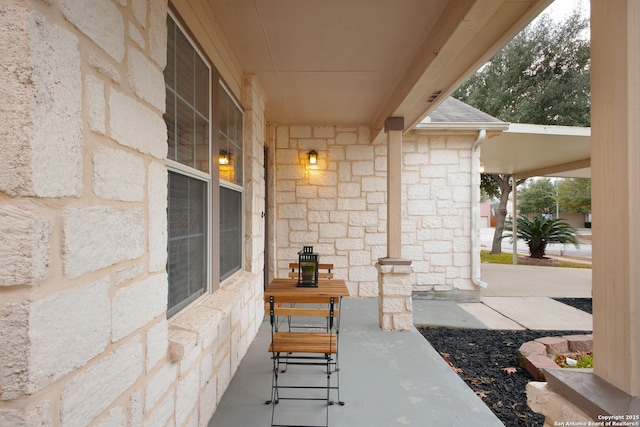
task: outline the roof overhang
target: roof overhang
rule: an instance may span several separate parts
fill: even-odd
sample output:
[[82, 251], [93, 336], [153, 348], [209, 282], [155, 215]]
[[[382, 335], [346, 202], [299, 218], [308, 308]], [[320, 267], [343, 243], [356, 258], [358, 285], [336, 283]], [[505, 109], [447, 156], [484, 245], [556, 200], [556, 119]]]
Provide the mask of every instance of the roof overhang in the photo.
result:
[[484, 166], [485, 173], [511, 174], [520, 179], [537, 176], [577, 178], [590, 178], [591, 138], [591, 129], [587, 128], [564, 126], [553, 126], [522, 124], [510, 124], [507, 130], [488, 139], [481, 145], [481, 161]]
[[[481, 160], [485, 173], [514, 175], [518, 180], [535, 176], [585, 178], [590, 178], [590, 128], [563, 126], [555, 126], [524, 124], [511, 124], [500, 121], [468, 105], [452, 98], [448, 99], [413, 129], [417, 132], [431, 133], [478, 134], [477, 142], [481, 147]], [[486, 138], [479, 138], [483, 129], [486, 133]], [[481, 121], [473, 121], [474, 118]]]

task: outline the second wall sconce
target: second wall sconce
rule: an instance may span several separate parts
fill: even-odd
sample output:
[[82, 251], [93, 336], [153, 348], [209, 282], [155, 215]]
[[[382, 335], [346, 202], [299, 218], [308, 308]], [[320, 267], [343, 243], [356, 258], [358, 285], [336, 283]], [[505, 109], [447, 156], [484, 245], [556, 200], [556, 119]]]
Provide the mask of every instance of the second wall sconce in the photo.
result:
[[313, 150], [308, 153], [308, 158], [310, 166], [311, 165], [316, 165], [317, 163], [317, 152], [314, 150]]
[[227, 165], [230, 163], [229, 154], [225, 151], [221, 151], [219, 157], [219, 164], [222, 165]]

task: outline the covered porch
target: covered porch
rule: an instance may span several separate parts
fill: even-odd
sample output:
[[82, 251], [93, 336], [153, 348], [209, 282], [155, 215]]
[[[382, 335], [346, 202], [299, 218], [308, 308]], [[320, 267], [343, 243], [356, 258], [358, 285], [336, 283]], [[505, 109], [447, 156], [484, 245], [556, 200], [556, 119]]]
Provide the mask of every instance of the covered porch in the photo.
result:
[[[359, 426], [438, 425], [447, 426], [503, 426], [501, 422], [420, 333], [417, 329], [401, 333], [386, 333], [377, 326], [377, 298], [345, 298], [342, 306], [340, 396], [346, 406], [333, 405], [329, 409], [329, 425], [334, 427]], [[522, 272], [509, 265], [488, 264], [483, 267], [483, 273], [491, 283], [491, 287], [483, 291], [483, 300], [492, 299], [510, 300], [510, 310], [498, 309], [490, 302], [457, 304], [452, 301], [414, 300], [414, 324], [424, 326], [475, 329], [524, 329], [549, 330], [549, 335], [559, 328], [590, 331], [592, 327], [591, 315], [571, 308], [549, 298], [585, 298], [591, 295], [591, 272], [580, 269], [551, 269], [543, 267], [525, 267], [526, 280], [522, 280]], [[214, 427], [233, 425], [254, 426], [268, 425], [271, 415], [271, 406], [264, 403], [270, 394], [272, 365], [267, 350], [270, 341], [269, 322], [266, 318], [208, 425]], [[283, 401], [276, 408], [277, 420], [295, 423], [323, 424], [322, 402], [308, 405]], [[547, 310], [541, 316], [539, 304], [532, 301], [546, 300]], [[296, 375], [293, 370], [282, 375]], [[300, 375], [293, 378], [299, 382]]]
[[[206, 426], [258, 332], [264, 315], [263, 288], [292, 259], [303, 244], [321, 244], [336, 266], [336, 276], [347, 281], [353, 296], [387, 298], [375, 265], [382, 259], [390, 260], [387, 273], [402, 273], [405, 312], [385, 325], [410, 330], [412, 326], [411, 300], [405, 291], [420, 279], [433, 292], [479, 293], [472, 194], [477, 188], [479, 160], [475, 142], [487, 136], [486, 128], [472, 129], [461, 138], [437, 129], [427, 135], [413, 129], [469, 76], [549, 5], [553, 0], [376, 0], [346, 1], [180, 0], [33, 0], [4, 2], [0, 7], [0, 44], [7, 49], [0, 67], [0, 83], [8, 103], [0, 109], [3, 124], [0, 177], [0, 287], [2, 319], [0, 361], [9, 368], [0, 374], [0, 425]], [[593, 231], [594, 346], [599, 360], [591, 378], [619, 389], [633, 411], [640, 391], [640, 256], [636, 240], [640, 232], [639, 120], [640, 4], [634, 0], [592, 0], [592, 130], [591, 161], [594, 219], [613, 212], [616, 222], [597, 221]], [[375, 309], [354, 319], [353, 330], [383, 354], [405, 357], [399, 342], [414, 335], [376, 331], [381, 319], [358, 331], [359, 320], [381, 317]], [[198, 236], [192, 252], [200, 260], [193, 266], [185, 250], [168, 250], [172, 227], [188, 217], [203, 226], [195, 235], [187, 225], [181, 237]], [[423, 381], [419, 398], [445, 402], [459, 391], [454, 381], [442, 394]], [[169, 278], [171, 261], [178, 259], [180, 267], [194, 267], [195, 290], [191, 288], [191, 273]], [[169, 204], [190, 210], [193, 194], [200, 213], [168, 215]], [[400, 370], [383, 387], [411, 387]], [[319, 175], [306, 165], [309, 151], [317, 151]], [[476, 404], [469, 395], [468, 410], [476, 414]], [[423, 417], [448, 409], [436, 406]], [[240, 417], [246, 408], [241, 405], [232, 409]], [[233, 259], [222, 259], [233, 247]]]
[[[340, 396], [346, 406], [332, 405], [329, 409], [329, 425], [333, 427], [362, 426], [433, 425], [450, 426], [503, 426], [501, 422], [452, 369], [417, 330], [404, 333], [383, 332], [378, 326], [377, 313], [377, 299], [345, 298], [343, 302], [340, 344]], [[208, 427], [268, 425], [271, 417], [271, 405], [265, 404], [271, 393], [271, 360], [267, 349], [270, 341], [269, 322], [265, 320], [210, 422]], [[323, 425], [324, 402], [296, 402], [281, 401], [275, 408], [276, 422], [306, 425]], [[280, 377], [297, 375], [292, 368]]]

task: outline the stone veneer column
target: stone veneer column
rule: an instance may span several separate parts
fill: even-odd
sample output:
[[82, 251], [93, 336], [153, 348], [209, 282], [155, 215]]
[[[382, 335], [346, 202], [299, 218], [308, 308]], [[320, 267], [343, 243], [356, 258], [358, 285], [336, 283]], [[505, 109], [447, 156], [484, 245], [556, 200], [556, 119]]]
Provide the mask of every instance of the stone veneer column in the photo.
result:
[[414, 281], [413, 268], [411, 265], [390, 265], [379, 262], [376, 266], [378, 271], [379, 287], [379, 327], [385, 331], [407, 331], [412, 329], [413, 325], [412, 302], [412, 290]]
[[379, 293], [379, 326], [386, 331], [410, 330], [413, 326], [412, 305], [413, 270], [410, 260], [401, 259], [402, 245], [402, 190], [401, 186], [402, 170], [402, 132], [404, 128], [404, 117], [388, 117], [385, 122], [385, 130], [387, 134], [387, 258], [381, 258], [376, 266], [378, 271]]

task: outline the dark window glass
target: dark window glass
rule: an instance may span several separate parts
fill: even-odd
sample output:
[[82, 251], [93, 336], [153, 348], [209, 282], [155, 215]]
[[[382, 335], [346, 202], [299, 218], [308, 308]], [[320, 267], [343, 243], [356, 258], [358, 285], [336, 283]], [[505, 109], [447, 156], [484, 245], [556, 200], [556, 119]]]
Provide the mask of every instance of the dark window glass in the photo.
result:
[[180, 30], [172, 19], [168, 16], [167, 20], [168, 30], [167, 65], [164, 72], [166, 89], [166, 111], [164, 117], [167, 124], [169, 149], [167, 158], [206, 173], [210, 173], [210, 152], [209, 147], [210, 123], [209, 119], [210, 99], [210, 70], [186, 37]]
[[242, 267], [242, 246], [243, 242], [242, 223], [242, 193], [222, 186], [220, 189], [220, 270], [221, 280], [225, 279]]
[[207, 274], [207, 237], [208, 233], [207, 222], [207, 186], [206, 182], [170, 171], [168, 185], [168, 261], [167, 268], [169, 283], [169, 295], [168, 306], [170, 315], [181, 309], [200, 295], [206, 290]]
[[243, 143], [242, 120], [242, 112], [224, 89], [221, 87], [220, 94], [218, 116], [219, 117], [220, 155], [226, 156], [228, 163], [220, 166], [220, 179], [242, 187], [243, 185]]
[[169, 285], [168, 306], [169, 317], [207, 291], [210, 262], [209, 246], [210, 226], [208, 218], [210, 171], [210, 70], [172, 18], [168, 17], [167, 65], [164, 72], [166, 91], [166, 110], [164, 117], [168, 132], [168, 158], [187, 167], [182, 169], [192, 168], [194, 173], [188, 175], [176, 170], [169, 171], [168, 192], [168, 251], [167, 268]]

